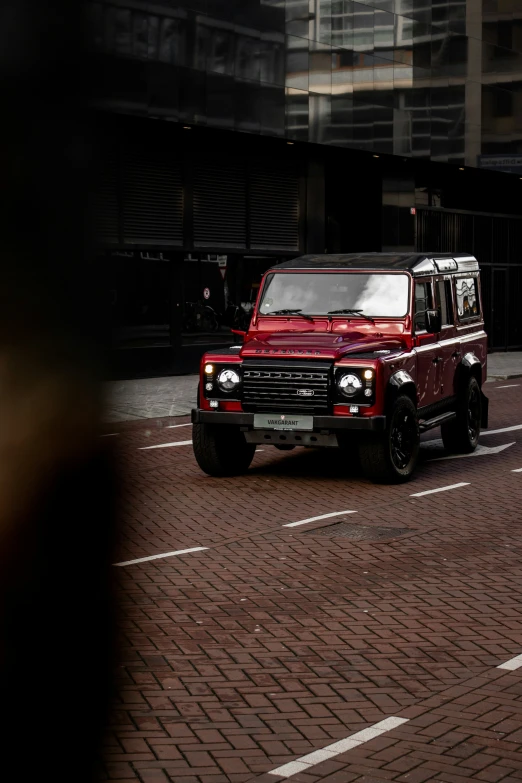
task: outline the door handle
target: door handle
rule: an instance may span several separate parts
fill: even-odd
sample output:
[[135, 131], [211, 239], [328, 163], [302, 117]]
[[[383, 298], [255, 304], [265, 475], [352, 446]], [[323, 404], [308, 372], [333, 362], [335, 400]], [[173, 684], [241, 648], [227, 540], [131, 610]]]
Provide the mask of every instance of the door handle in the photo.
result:
[[457, 350], [453, 352], [452, 355], [453, 358], [457, 358], [461, 356], [461, 354], [460, 350]]
[[442, 361], [441, 357], [436, 357], [431, 361], [435, 364], [436, 364]]

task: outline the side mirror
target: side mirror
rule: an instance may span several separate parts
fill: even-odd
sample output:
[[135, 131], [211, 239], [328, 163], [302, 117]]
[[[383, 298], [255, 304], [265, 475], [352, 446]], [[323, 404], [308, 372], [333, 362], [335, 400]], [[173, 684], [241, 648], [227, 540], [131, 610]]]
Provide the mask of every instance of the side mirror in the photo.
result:
[[425, 323], [427, 332], [432, 334], [435, 333], [439, 333], [441, 330], [441, 315], [439, 310], [427, 310], [425, 314]]

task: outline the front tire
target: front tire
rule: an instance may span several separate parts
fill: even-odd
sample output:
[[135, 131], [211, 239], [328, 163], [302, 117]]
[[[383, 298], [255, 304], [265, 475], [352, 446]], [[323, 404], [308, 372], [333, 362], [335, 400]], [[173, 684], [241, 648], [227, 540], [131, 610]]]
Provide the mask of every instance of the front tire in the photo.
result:
[[210, 476], [221, 477], [239, 475], [247, 471], [252, 461], [256, 448], [255, 444], [250, 444], [246, 442], [244, 434], [235, 427], [231, 427], [198, 422], [193, 425], [193, 449], [196, 460], [200, 468]]
[[441, 426], [441, 434], [444, 446], [449, 451], [455, 453], [472, 453], [476, 449], [479, 439], [482, 414], [482, 404], [480, 387], [475, 377], [470, 377], [465, 387], [463, 394], [459, 395], [456, 412], [457, 418]]
[[416, 408], [409, 397], [402, 395], [397, 398], [390, 414], [386, 429], [382, 435], [370, 437], [362, 440], [360, 447], [360, 456], [361, 466], [366, 477], [377, 483], [400, 483], [409, 480], [416, 467], [419, 451], [420, 436]]

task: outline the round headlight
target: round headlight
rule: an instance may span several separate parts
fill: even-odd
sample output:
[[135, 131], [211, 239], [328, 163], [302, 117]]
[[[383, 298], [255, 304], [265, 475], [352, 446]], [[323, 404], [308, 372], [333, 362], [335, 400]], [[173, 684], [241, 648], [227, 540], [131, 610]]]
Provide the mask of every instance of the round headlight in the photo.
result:
[[237, 372], [231, 369], [223, 369], [218, 375], [217, 380], [218, 386], [224, 391], [230, 391], [240, 384], [240, 378]]
[[353, 373], [349, 373], [339, 377], [337, 383], [339, 388], [342, 393], [349, 397], [355, 395], [362, 387], [362, 383], [359, 377]]

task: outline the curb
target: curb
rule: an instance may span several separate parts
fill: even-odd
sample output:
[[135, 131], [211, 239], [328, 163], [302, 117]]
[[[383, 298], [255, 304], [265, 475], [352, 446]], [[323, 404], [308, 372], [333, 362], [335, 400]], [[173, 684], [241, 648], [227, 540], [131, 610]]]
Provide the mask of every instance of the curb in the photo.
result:
[[104, 433], [111, 433], [131, 431], [143, 429], [162, 429], [170, 425], [185, 423], [184, 418], [190, 423], [190, 413], [169, 417], [147, 418], [134, 420], [111, 422], [102, 421], [102, 428]]

